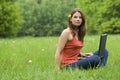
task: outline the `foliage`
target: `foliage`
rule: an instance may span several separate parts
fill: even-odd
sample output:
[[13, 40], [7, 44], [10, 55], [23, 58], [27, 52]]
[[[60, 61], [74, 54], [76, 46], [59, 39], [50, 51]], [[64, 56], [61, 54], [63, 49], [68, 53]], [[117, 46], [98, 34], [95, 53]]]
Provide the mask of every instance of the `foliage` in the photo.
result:
[[105, 0], [103, 3], [104, 6], [101, 7], [101, 12], [99, 11], [101, 14], [102, 19], [98, 21], [101, 22], [101, 28], [102, 32], [113, 33], [115, 34], [120, 33], [120, 13], [119, 15], [120, 11], [120, 0], [114, 0], [116, 1], [109, 0]]
[[18, 0], [0, 0], [0, 4], [6, 2], [14, 2]]
[[83, 0], [77, 0], [76, 2], [77, 6], [79, 6], [84, 11], [87, 18], [88, 29], [89, 33], [106, 33], [115, 34], [119, 34], [120, 32], [120, 21], [119, 23], [120, 17], [120, 0], [114, 0], [116, 1], [110, 0], [97, 0], [95, 1], [91, 0], [87, 0], [81, 1]]
[[4, 1], [0, 3], [0, 37], [12, 37], [16, 36], [17, 33], [20, 27], [20, 25], [22, 22], [22, 18], [19, 12], [19, 10], [18, 6], [14, 3], [10, 1], [6, 2]]
[[24, 18], [24, 22], [25, 21], [23, 25], [22, 26], [21, 30], [19, 32], [19, 36], [24, 36], [22, 35], [27, 36], [25, 35], [34, 36], [55, 36], [60, 34], [61, 30], [67, 26], [67, 18], [68, 20], [67, 16], [72, 8], [76, 6], [74, 4], [73, 2], [75, 1], [71, 0], [58, 0], [60, 1], [52, 0], [36, 0], [38, 1], [34, 0], [20, 0], [16, 3], [18, 3], [19, 6], [20, 4], [22, 14]]

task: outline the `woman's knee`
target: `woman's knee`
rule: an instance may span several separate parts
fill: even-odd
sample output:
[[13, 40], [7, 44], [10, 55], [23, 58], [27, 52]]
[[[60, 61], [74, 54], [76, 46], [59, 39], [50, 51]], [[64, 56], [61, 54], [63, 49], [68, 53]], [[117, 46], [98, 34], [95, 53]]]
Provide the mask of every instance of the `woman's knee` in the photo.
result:
[[109, 50], [105, 49], [104, 54], [106, 56], [108, 56], [108, 51]]

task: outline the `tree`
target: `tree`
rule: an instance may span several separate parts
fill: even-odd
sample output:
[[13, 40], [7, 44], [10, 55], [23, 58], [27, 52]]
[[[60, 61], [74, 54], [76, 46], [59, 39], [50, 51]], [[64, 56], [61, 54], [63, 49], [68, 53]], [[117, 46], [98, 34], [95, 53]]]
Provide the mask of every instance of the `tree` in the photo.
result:
[[18, 3], [21, 8], [21, 11], [25, 22], [24, 23], [22, 26], [21, 30], [19, 31], [19, 35], [22, 36], [27, 36], [25, 35], [34, 36], [55, 36], [60, 34], [62, 29], [67, 27], [67, 21], [68, 17], [67, 17], [72, 8], [75, 7], [75, 3], [74, 5], [73, 0], [57, 0], [59, 1], [53, 0], [39, 0], [40, 1], [38, 4], [38, 0], [23, 0], [19, 0]]
[[114, 1], [110, 0], [106, 0], [103, 2], [103, 6], [101, 6], [101, 10], [99, 11], [100, 17], [102, 17], [98, 22], [102, 23], [101, 24], [100, 33], [106, 33], [115, 34], [119, 34], [120, 32], [120, 0], [116, 0]]
[[22, 18], [19, 12], [18, 7], [14, 2], [13, 0], [4, 0], [6, 1], [2, 0], [0, 4], [0, 37], [12, 37], [16, 36], [17, 33], [20, 27], [20, 24], [22, 24]]
[[111, 0], [95, 0], [97, 1], [93, 0], [95, 1], [91, 0], [87, 0], [81, 1], [83, 0], [77, 0], [76, 5], [77, 3], [77, 6], [82, 8], [82, 11], [83, 9], [87, 18], [88, 29], [89, 33], [95, 34], [96, 33], [104, 33], [117, 34], [115, 33], [119, 34], [120, 32], [120, 21], [119, 23], [120, 17], [120, 1], [118, 0], [113, 1]]

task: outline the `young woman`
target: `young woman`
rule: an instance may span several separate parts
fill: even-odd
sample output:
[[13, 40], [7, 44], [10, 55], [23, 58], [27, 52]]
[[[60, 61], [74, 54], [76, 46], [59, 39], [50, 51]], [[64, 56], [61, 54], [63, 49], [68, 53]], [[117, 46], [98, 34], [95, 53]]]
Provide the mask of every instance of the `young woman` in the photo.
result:
[[[101, 59], [97, 56], [98, 52], [93, 53], [89, 52], [91, 53], [81, 53], [81, 50], [84, 44], [83, 45], [84, 41], [84, 37], [86, 32], [86, 24], [85, 17], [81, 10], [79, 8], [75, 8], [75, 10], [74, 8], [69, 16], [69, 23], [67, 28], [65, 29], [64, 29], [59, 38], [58, 45], [55, 56], [55, 60], [57, 67], [58, 70], [64, 68], [84, 68], [82, 69], [94, 68], [98, 66], [98, 64], [101, 65], [105, 65], [107, 60], [108, 54], [107, 50], [105, 50], [105, 56]], [[78, 57], [83, 57], [80, 59], [78, 59]]]

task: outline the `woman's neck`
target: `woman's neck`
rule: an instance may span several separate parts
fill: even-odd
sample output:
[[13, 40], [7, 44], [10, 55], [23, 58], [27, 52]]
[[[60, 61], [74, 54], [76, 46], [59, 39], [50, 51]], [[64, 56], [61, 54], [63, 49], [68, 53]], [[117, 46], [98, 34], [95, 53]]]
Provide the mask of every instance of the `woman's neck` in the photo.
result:
[[76, 27], [77, 28], [73, 27], [75, 28], [68, 27], [72, 32], [73, 34], [77, 36], [78, 34], [79, 29]]

